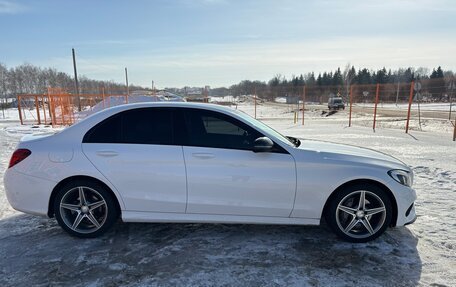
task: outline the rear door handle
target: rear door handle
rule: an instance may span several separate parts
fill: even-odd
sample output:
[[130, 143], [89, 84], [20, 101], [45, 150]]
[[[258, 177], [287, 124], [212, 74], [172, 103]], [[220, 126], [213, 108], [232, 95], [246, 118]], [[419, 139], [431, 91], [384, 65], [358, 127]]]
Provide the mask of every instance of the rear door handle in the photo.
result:
[[113, 157], [118, 156], [118, 152], [110, 150], [99, 150], [101, 151], [97, 151], [96, 153], [98, 156], [107, 157]]
[[192, 156], [196, 158], [205, 159], [210, 159], [215, 157], [215, 155], [211, 153], [192, 153]]

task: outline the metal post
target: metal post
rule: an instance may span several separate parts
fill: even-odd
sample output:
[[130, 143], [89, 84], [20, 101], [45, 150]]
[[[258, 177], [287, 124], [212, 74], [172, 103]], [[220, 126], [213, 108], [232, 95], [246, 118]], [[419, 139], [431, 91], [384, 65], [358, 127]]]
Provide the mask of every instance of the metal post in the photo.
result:
[[40, 109], [39, 110], [38, 96], [34, 96], [35, 102], [36, 113], [37, 113], [38, 124], [41, 124]]
[[47, 123], [46, 111], [45, 100], [44, 96], [41, 96], [41, 100], [43, 104], [43, 109], [44, 121], [45, 126]]
[[422, 129], [421, 122], [421, 118], [420, 103], [420, 93], [418, 90], [416, 94], [417, 99], [416, 99], [417, 101], [418, 107], [418, 111], [419, 125], [421, 131]]
[[48, 92], [49, 106], [49, 110], [50, 114], [51, 122], [52, 127], [55, 127], [56, 123], [55, 106], [55, 99], [53, 95], [51, 95], [50, 90], [50, 88], [48, 88]]
[[21, 97], [19, 94], [17, 97], [17, 103], [19, 115], [20, 120], [21, 124], [22, 126], [23, 124], [23, 120], [22, 116], [21, 103], [20, 105], [21, 101]]
[[451, 120], [452, 108], [452, 96], [453, 92], [451, 90], [450, 97], [450, 105], [449, 116], [449, 120]]
[[103, 86], [102, 89], [102, 95], [103, 105], [103, 109], [105, 109], [105, 90]]
[[454, 141], [456, 141], [456, 116], [455, 118], [454, 125], [453, 140]]
[[453, 82], [451, 82], [450, 87], [450, 96], [449, 100], [450, 106], [449, 115], [449, 119], [451, 122], [452, 106], [452, 99], [454, 95], [452, 94], [455, 92], [453, 92], [455, 88], [455, 83]]
[[254, 89], [254, 117], [256, 120], [257, 116], [257, 105], [256, 86]]
[[409, 103], [408, 107], [408, 111], [406, 125], [406, 133], [408, 133], [409, 129], [409, 124], [411, 109], [411, 107], [413, 99], [414, 82], [413, 80], [411, 83], [410, 90]]
[[352, 89], [353, 91], [353, 86], [350, 86], [350, 93], [349, 97], [350, 103], [349, 118], [349, 127], [351, 127], [352, 110], [352, 99], [353, 93]]
[[128, 77], [128, 72], [126, 67], [125, 68], [126, 85], [126, 92], [127, 90], [126, 102], [128, 105], [129, 88]]
[[59, 101], [59, 105], [61, 113], [61, 118], [62, 124], [60, 125], [64, 125], [65, 123], [64, 112], [64, 108], [63, 99], [61, 94], [59, 94], [58, 97]]
[[74, 70], [75, 86], [75, 90], [77, 97], [78, 106], [78, 110], [79, 112], [82, 110], [80, 96], [79, 90], [79, 86], [77, 74], [76, 60], [75, 55], [75, 51], [73, 47], [72, 49], [73, 62]]
[[1, 100], [0, 105], [1, 103], [2, 109], [3, 119], [5, 119], [5, 111], [4, 111], [6, 103], [5, 98], [1, 97], [3, 98], [0, 98]]
[[305, 111], [304, 113], [305, 107], [306, 91], [306, 86], [303, 86], [303, 98], [302, 113], [302, 125], [304, 125], [304, 117]]
[[[1, 103], [2, 109], [3, 119], [5, 119], [5, 113], [4, 108], [5, 110], [5, 105], [7, 104], [6, 95], [5, 82], [4, 77], [4, 73], [2, 68], [2, 74], [1, 78], [2, 84], [2, 99]], [[451, 106], [450, 104], [450, 108], [451, 110]]]
[[374, 112], [373, 129], [375, 132], [376, 124], [376, 120], [377, 108], [379, 97], [379, 85], [377, 82], [376, 93], [375, 103]]

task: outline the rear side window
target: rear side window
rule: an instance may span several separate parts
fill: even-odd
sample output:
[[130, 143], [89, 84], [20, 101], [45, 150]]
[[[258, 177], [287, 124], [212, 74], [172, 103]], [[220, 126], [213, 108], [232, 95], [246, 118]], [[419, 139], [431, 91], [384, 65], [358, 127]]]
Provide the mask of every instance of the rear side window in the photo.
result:
[[145, 108], [143, 109], [134, 109], [119, 113], [103, 121], [92, 128], [84, 137], [83, 143], [114, 143], [137, 144], [156, 144], [169, 145], [173, 144], [173, 109], [151, 108]]
[[83, 140], [84, 143], [121, 143], [121, 118], [120, 114], [116, 114], [98, 124], [86, 133]]
[[161, 144], [168, 145], [173, 144], [172, 111], [170, 110], [152, 108], [149, 109], [140, 109], [127, 111], [122, 114], [122, 143], [143, 144]]

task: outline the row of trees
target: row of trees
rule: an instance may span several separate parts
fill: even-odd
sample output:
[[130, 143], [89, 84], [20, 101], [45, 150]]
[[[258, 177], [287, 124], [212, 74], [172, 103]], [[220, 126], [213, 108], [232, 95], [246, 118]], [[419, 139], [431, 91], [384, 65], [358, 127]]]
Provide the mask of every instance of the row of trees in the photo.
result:
[[[60, 72], [53, 68], [43, 68], [28, 64], [23, 64], [19, 66], [9, 68], [0, 63], [0, 95], [7, 97], [13, 97], [19, 94], [39, 94], [46, 93], [48, 87], [61, 88], [73, 93], [75, 92], [75, 85], [74, 78], [68, 74], [63, 72]], [[105, 88], [107, 92], [111, 91], [117, 93], [125, 93], [126, 89], [126, 85], [113, 82], [114, 81], [100, 81], [90, 79], [84, 76], [78, 77], [80, 90], [81, 93], [98, 93], [101, 87]], [[130, 90], [138, 89], [142, 89], [142, 87], [130, 85]]]
[[[301, 92], [304, 85], [310, 90], [318, 91], [322, 94], [338, 92], [346, 96], [352, 85], [362, 85], [407, 83], [418, 80], [423, 83], [423, 91], [439, 100], [443, 100], [452, 82], [456, 86], [455, 74], [451, 71], [443, 71], [441, 67], [436, 68], [431, 71], [426, 68], [403, 68], [394, 70], [384, 68], [376, 70], [371, 70], [364, 68], [357, 69], [353, 66], [347, 65], [343, 71], [339, 67], [334, 71], [320, 73], [317, 75], [313, 72], [292, 77], [288, 79], [280, 74], [276, 75], [267, 82], [246, 80], [232, 86], [212, 89], [210, 94], [219, 96], [228, 95], [236, 96], [255, 93], [262, 98], [270, 98], [293, 94], [297, 95]], [[33, 94], [46, 93], [48, 87], [61, 88], [73, 93], [75, 92], [74, 78], [66, 73], [60, 72], [53, 68], [43, 68], [28, 64], [23, 64], [19, 66], [9, 68], [0, 63], [0, 95], [12, 97], [20, 93]], [[99, 93], [103, 86], [107, 93], [125, 93], [126, 85], [109, 81], [97, 81], [83, 76], [78, 78], [81, 93]], [[130, 85], [130, 91], [143, 88], [139, 86]]]
[[[343, 95], [347, 96], [351, 85], [361, 85], [390, 84], [391, 86], [401, 83], [409, 83], [413, 81], [418, 81], [422, 83], [423, 91], [437, 100], [443, 100], [448, 97], [446, 94], [451, 89], [451, 83], [456, 84], [456, 79], [455, 74], [451, 71], [443, 71], [441, 67], [435, 68], [431, 71], [426, 68], [402, 68], [394, 70], [384, 68], [377, 70], [371, 70], [364, 68], [357, 69], [353, 66], [347, 65], [343, 71], [339, 67], [335, 71], [319, 73], [316, 77], [314, 72], [293, 76], [289, 79], [279, 74], [275, 76], [267, 82], [246, 80], [234, 85], [229, 88], [222, 88], [211, 91], [213, 95], [217, 94], [224, 95], [230, 94], [235, 96], [256, 93], [259, 97], [266, 98], [272, 98], [275, 96], [295, 95], [300, 93], [303, 85], [305, 85], [309, 91], [319, 91], [320, 94], [334, 93], [339, 92]], [[401, 89], [406, 90], [406, 86], [401, 86]], [[396, 91], [391, 91], [392, 95]]]

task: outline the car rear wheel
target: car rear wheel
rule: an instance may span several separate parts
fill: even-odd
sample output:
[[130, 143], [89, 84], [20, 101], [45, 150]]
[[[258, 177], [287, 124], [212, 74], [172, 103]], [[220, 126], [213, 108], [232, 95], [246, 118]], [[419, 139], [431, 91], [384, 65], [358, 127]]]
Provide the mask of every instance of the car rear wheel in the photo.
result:
[[117, 220], [119, 213], [113, 197], [109, 191], [103, 186], [94, 182], [84, 181], [78, 180], [65, 185], [61, 188], [56, 197], [54, 203], [55, 216], [60, 226], [70, 234], [77, 237], [86, 238], [95, 237], [100, 235], [107, 231]]
[[375, 185], [367, 184], [358, 184], [344, 189], [334, 196], [329, 204], [326, 214], [326, 220], [333, 231], [340, 237], [351, 242], [366, 242], [374, 239], [381, 235], [391, 223], [392, 215], [392, 206], [391, 201], [385, 191]]

